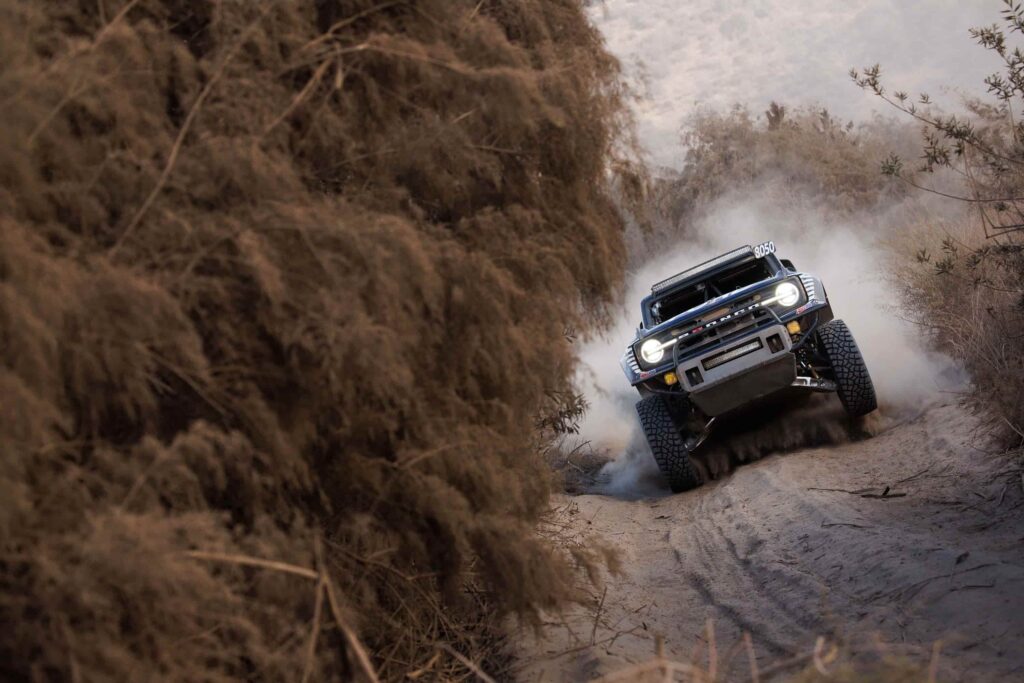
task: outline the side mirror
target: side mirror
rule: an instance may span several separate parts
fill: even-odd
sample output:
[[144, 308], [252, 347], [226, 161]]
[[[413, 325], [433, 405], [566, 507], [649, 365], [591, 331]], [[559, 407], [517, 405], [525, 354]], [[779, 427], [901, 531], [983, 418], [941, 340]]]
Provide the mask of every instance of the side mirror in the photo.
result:
[[783, 266], [789, 270], [796, 271], [796, 269], [792, 261], [788, 259], [780, 259]]

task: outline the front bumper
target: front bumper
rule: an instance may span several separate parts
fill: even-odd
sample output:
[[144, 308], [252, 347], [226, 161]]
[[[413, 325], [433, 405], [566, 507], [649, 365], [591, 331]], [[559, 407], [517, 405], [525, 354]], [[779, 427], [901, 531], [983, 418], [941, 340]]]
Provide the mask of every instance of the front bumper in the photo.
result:
[[796, 362], [789, 333], [783, 325], [774, 325], [742, 339], [709, 351], [697, 357], [680, 362], [677, 371], [678, 378], [693, 403], [710, 417], [720, 415], [766, 395], [793, 385], [796, 378]]
[[[643, 385], [654, 384], [656, 392], [658, 385], [665, 386], [662, 378], [667, 372], [676, 372], [676, 359], [678, 359], [680, 366], [689, 365], [694, 358], [681, 355], [676, 358], [668, 352], [665, 359], [655, 368], [646, 369], [641, 367], [633, 351], [635, 341], [626, 347], [626, 351], [618, 362], [631, 385], [642, 389]], [[800, 339], [809, 334], [813, 334], [814, 328], [833, 319], [833, 313], [827, 300], [811, 297], [806, 303], [795, 310], [774, 317], [773, 324], [785, 324], [800, 320], [803, 331]], [[736, 341], [729, 338], [725, 343], [730, 349]], [[818, 293], [821, 289], [808, 289], [812, 292]], [[805, 282], [805, 288], [812, 287]], [[744, 330], [739, 335], [749, 333]]]

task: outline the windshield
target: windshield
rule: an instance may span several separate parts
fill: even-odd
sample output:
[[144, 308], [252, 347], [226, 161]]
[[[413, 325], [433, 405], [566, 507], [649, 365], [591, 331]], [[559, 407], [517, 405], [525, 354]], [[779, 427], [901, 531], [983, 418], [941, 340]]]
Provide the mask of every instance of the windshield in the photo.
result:
[[774, 274], [766, 259], [750, 258], [724, 271], [668, 293], [652, 302], [650, 311], [651, 317], [655, 324], [660, 323], [715, 298], [729, 293], [772, 277]]

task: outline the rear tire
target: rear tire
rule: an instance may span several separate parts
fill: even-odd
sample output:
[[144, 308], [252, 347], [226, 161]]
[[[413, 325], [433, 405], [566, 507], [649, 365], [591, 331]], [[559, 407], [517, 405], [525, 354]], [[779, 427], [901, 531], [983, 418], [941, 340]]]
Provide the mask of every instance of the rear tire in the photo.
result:
[[645, 397], [635, 405], [648, 443], [658, 467], [668, 482], [672, 492], [677, 493], [695, 488], [703, 484], [703, 479], [692, 461], [683, 436], [673, 416], [673, 411], [666, 397], [659, 395]]
[[851, 332], [843, 320], [835, 319], [819, 327], [817, 334], [820, 347], [832, 369], [839, 399], [848, 414], [855, 417], [866, 415], [877, 408], [877, 399], [871, 378], [862, 356]]

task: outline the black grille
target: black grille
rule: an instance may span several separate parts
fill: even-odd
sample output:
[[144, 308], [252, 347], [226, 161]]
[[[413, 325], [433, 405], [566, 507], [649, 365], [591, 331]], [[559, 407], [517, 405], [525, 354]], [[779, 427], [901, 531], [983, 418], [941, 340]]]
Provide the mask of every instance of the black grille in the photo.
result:
[[680, 340], [678, 344], [678, 356], [682, 359], [702, 353], [716, 347], [720, 344], [758, 329], [774, 320], [771, 312], [761, 307], [750, 312], [690, 335]]

